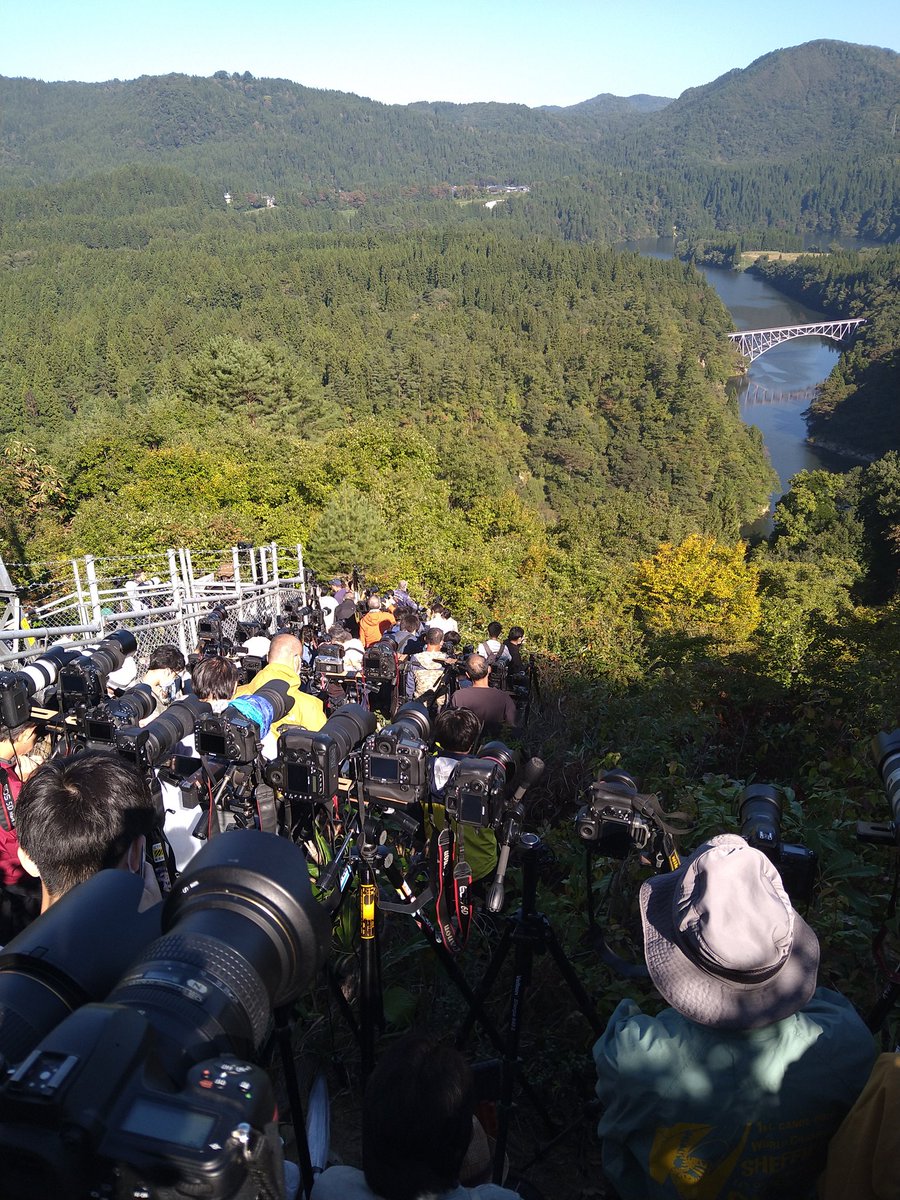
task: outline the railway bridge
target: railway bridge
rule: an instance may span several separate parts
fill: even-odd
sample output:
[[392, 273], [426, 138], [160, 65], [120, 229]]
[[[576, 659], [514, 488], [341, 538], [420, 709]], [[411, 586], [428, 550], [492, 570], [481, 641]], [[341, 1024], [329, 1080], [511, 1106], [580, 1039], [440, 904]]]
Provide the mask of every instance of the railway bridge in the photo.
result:
[[729, 334], [729, 339], [737, 345], [740, 351], [751, 363], [772, 347], [795, 338], [807, 336], [817, 336], [826, 337], [839, 342], [845, 342], [854, 336], [861, 325], [865, 323], [864, 318], [825, 321], [765, 329], [745, 330]]

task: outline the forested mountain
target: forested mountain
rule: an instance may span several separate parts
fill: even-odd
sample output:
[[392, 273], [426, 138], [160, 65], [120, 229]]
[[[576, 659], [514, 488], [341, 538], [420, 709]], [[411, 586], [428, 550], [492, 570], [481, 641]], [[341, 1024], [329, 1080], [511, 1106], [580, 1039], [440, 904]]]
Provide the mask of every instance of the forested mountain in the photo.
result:
[[598, 97], [567, 108], [539, 108], [495, 103], [384, 105], [352, 95], [314, 90], [285, 80], [261, 80], [220, 72], [210, 80], [174, 75], [100, 84], [56, 83], [0, 79], [0, 185], [25, 187], [107, 174], [123, 164], [178, 167], [194, 178], [207, 195], [269, 193], [312, 227], [328, 226], [327, 209], [343, 208], [360, 227], [394, 221], [383, 209], [404, 207], [403, 225], [423, 218], [409, 209], [440, 198], [473, 199], [472, 185], [491, 183], [528, 185], [530, 193], [506, 198], [499, 216], [521, 230], [607, 240], [663, 232], [751, 231], [773, 227], [830, 234], [850, 232], [890, 240], [900, 228], [892, 131], [896, 123], [900, 55], [887, 50], [822, 41], [774, 53], [668, 103], [657, 97]]
[[743, 70], [733, 70], [705, 86], [687, 90], [676, 101], [622, 137], [618, 151], [627, 163], [635, 166], [637, 154], [664, 161], [692, 158], [698, 161], [740, 163], [793, 159], [817, 153], [886, 154], [893, 149], [895, 124], [900, 115], [900, 55], [890, 50], [822, 40], [767, 54]]
[[[126, 538], [140, 519], [114, 491], [124, 477], [95, 462], [99, 413], [115, 423], [153, 398], [197, 406], [191, 422], [216, 441], [208, 427], [227, 414], [249, 447], [278, 433], [302, 460], [330, 459], [329, 431], [374, 419], [386, 445], [388, 478], [403, 435], [433, 449], [429, 473], [439, 480], [451, 507], [479, 522], [506, 495], [512, 525], [548, 531], [552, 544], [620, 558], [696, 528], [732, 537], [765, 497], [769, 479], [758, 442], [725, 398], [724, 382], [736, 365], [727, 339], [728, 314], [690, 266], [477, 228], [392, 236], [274, 234], [237, 221], [211, 235], [158, 237], [142, 248], [97, 249], [54, 245], [9, 256], [0, 274], [0, 301], [5, 317], [0, 403], [0, 432], [45, 448], [59, 467], [70, 534], [84, 545], [119, 536], [95, 506], [109, 499]], [[336, 484], [293, 497], [289, 482], [283, 501], [292, 536], [305, 539]], [[218, 504], [241, 537], [262, 534], [252, 519], [224, 497]], [[390, 490], [378, 499], [379, 518], [391, 525]], [[217, 522], [190, 518], [195, 538]], [[161, 517], [160, 541], [173, 535]]]

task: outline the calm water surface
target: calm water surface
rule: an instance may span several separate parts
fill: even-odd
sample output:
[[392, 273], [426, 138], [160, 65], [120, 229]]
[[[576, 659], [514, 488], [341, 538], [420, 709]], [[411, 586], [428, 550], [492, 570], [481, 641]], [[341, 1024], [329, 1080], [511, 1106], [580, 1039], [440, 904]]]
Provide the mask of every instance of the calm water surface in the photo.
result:
[[[834, 343], [820, 337], [805, 337], [785, 343], [766, 352], [751, 365], [746, 375], [735, 384], [742, 420], [761, 429], [771, 462], [779, 477], [781, 488], [772, 495], [773, 503], [788, 487], [790, 478], [801, 470], [825, 469], [833, 471], [846, 471], [856, 464], [854, 460], [806, 444], [807, 428], [803, 413], [812, 400], [814, 388], [828, 377], [840, 353]], [[727, 306], [738, 330], [807, 323], [823, 319], [826, 315], [785, 296], [749, 273], [715, 268], [702, 268], [702, 272]], [[627, 243], [627, 248], [656, 258], [672, 258], [673, 239], [649, 239]]]

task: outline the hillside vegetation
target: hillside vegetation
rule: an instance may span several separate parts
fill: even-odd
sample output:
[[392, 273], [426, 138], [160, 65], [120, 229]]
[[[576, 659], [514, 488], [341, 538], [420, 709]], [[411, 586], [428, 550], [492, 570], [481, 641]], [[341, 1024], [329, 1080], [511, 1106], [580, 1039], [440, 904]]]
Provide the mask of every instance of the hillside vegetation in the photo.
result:
[[[201, 181], [209, 195], [267, 193], [292, 210], [332, 206], [362, 209], [418, 206], [457, 187], [491, 183], [527, 184], [532, 191], [499, 207], [518, 229], [605, 240], [659, 233], [776, 228], [890, 239], [898, 235], [897, 170], [893, 144], [900, 56], [888, 50], [823, 41], [778, 51], [666, 104], [653, 98], [599, 98], [563, 109], [497, 104], [387, 106], [349, 94], [319, 91], [284, 80], [262, 80], [220, 72], [208, 79], [174, 75], [100, 84], [56, 83], [0, 79], [0, 185], [28, 187], [107, 174], [124, 164], [177, 167]], [[368, 212], [368, 223], [385, 218]]]
[[[824, 879], [812, 918], [826, 936], [826, 973], [864, 1003], [866, 941], [889, 890], [880, 852], [860, 852], [853, 839], [856, 816], [884, 817], [885, 797], [866, 753], [869, 735], [900, 717], [900, 456], [895, 451], [898, 251], [759, 265], [772, 281], [835, 315], [865, 313], [869, 325], [816, 404], [815, 435], [865, 446], [877, 460], [845, 474], [801, 473], [777, 508], [773, 535], [749, 547], [740, 533], [764, 509], [773, 478], [758, 433], [743, 426], [725, 383], [739, 369], [728, 312], [691, 264], [645, 260], [608, 247], [615, 238], [673, 230], [720, 248], [796, 248], [802, 234], [860, 233], [889, 243], [900, 234], [894, 122], [899, 56], [889, 51], [822, 41], [775, 53], [671, 102], [609, 103], [603, 98], [561, 110], [492, 105], [394, 107], [245, 75], [149, 78], [96, 85], [0, 80], [0, 312], [0, 552], [28, 602], [54, 595], [68, 555], [99, 554], [109, 576], [152, 562], [168, 546], [190, 546], [209, 565], [237, 541], [299, 543], [322, 575], [359, 562], [375, 585], [407, 578], [416, 597], [440, 594], [475, 641], [490, 618], [523, 625], [540, 659], [543, 700], [525, 737], [549, 765], [530, 823], [550, 824], [563, 864], [556, 902], [570, 929], [586, 898], [575, 871], [571, 818], [587, 781], [617, 763], [697, 817], [696, 836], [735, 827], [739, 785], [754, 778], [786, 787], [785, 834], [820, 851]], [[489, 182], [528, 186], [485, 209]]]

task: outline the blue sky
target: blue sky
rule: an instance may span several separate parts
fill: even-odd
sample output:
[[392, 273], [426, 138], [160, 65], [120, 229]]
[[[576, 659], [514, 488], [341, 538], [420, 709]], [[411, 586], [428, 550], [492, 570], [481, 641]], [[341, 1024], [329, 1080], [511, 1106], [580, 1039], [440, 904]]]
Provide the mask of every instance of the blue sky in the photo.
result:
[[899, 49], [900, 25], [896, 0], [820, 0], [812, 5], [801, 2], [681, 0], [429, 0], [167, 0], [6, 0], [3, 12], [0, 75], [93, 81], [175, 71], [206, 76], [220, 69], [291, 79], [309, 86], [356, 92], [392, 104], [418, 100], [495, 100], [532, 105], [575, 103], [603, 92], [624, 95], [643, 93], [675, 97], [687, 88], [707, 83], [734, 67], [744, 67], [766, 52], [823, 37]]

